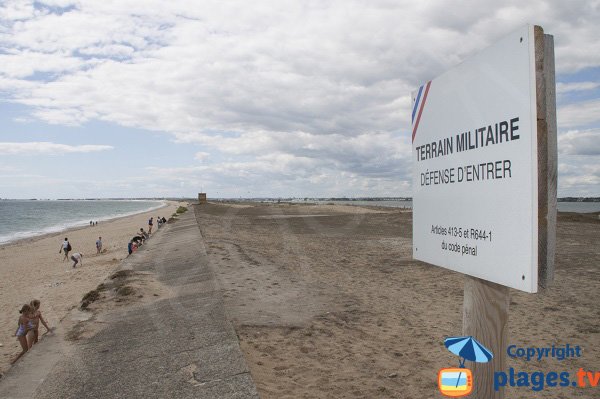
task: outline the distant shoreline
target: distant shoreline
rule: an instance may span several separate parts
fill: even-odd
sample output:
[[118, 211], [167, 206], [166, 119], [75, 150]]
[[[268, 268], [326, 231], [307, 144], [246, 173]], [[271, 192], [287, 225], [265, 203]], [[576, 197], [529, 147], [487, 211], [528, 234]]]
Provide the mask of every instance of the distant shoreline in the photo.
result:
[[[300, 202], [323, 201], [412, 201], [412, 197], [290, 197], [283, 196], [279, 197], [243, 197], [235, 198], [231, 197], [213, 198], [208, 197], [210, 201], [224, 202], [230, 202], [248, 201], [252, 202], [269, 201], [302, 201]], [[31, 198], [0, 198], [0, 201], [159, 201], [190, 202], [196, 201], [195, 197], [183, 198], [61, 198], [53, 199]], [[559, 197], [556, 202], [600, 202], [600, 197]]]

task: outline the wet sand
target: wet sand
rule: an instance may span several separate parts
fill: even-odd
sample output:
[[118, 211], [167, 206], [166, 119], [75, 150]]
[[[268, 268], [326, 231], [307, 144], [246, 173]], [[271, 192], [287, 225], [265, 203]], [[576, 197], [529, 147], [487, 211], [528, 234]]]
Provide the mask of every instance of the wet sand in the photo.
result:
[[[457, 358], [443, 347], [443, 337], [462, 334], [463, 278], [460, 274], [412, 260], [412, 212], [399, 209], [320, 205], [209, 205], [197, 207], [197, 217], [209, 257], [222, 285], [226, 307], [237, 332], [251, 372], [262, 398], [411, 398], [442, 397], [437, 390], [437, 371], [441, 368], [458, 366]], [[590, 371], [600, 371], [600, 246], [600, 221], [596, 215], [559, 214], [555, 284], [544, 293], [528, 294], [512, 290], [509, 320], [509, 341], [519, 346], [580, 345], [584, 352], [579, 359], [530, 361], [508, 358], [508, 366], [520, 371], [567, 371], [574, 373], [581, 367]], [[506, 398], [597, 398], [599, 388], [546, 388], [542, 393], [526, 388], [506, 388]]]

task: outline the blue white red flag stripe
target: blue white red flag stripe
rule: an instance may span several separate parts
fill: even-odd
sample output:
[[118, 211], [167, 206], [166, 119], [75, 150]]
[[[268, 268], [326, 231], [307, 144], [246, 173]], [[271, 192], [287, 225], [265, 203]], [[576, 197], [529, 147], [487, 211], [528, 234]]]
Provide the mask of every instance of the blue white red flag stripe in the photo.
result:
[[418, 93], [416, 98], [415, 103], [413, 106], [412, 117], [412, 123], [414, 123], [415, 116], [419, 103], [422, 92], [424, 85], [419, 88]]
[[[431, 81], [429, 81], [425, 86], [425, 93], [424, 91], [422, 102], [421, 100], [419, 105], [417, 100], [415, 106], [415, 110], [418, 106], [418, 113], [416, 121], [413, 124], [412, 140], [414, 143], [414, 141], [420, 120], [426, 101], [429, 90], [430, 89]], [[422, 88], [421, 86], [420, 91]]]

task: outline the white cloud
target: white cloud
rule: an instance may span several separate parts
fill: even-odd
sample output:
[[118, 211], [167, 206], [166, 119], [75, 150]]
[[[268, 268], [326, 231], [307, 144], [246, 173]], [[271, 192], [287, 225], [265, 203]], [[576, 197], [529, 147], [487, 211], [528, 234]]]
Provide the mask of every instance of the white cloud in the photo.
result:
[[96, 56], [114, 58], [127, 58], [133, 55], [135, 50], [133, 47], [125, 45], [116, 45], [97, 46], [93, 46], [80, 49], [78, 53], [90, 56]]
[[596, 162], [595, 164], [587, 164], [570, 167], [566, 173], [559, 177], [559, 186], [560, 184], [559, 196], [600, 196], [600, 163]]
[[558, 147], [561, 154], [576, 155], [587, 155], [600, 156], [600, 129], [591, 130], [583, 131], [575, 130], [559, 135], [558, 140]]
[[0, 54], [0, 74], [8, 78], [23, 78], [28, 77], [36, 73], [62, 73], [81, 69], [86, 63], [79, 58], [71, 56], [67, 53], [53, 53], [49, 54], [29, 51], [15, 51], [10, 54]]
[[559, 173], [559, 188], [558, 192], [559, 196], [600, 196], [600, 129], [593, 129], [591, 130], [574, 130], [563, 133], [558, 136], [559, 159], [560, 161], [558, 169]]
[[18, 20], [30, 18], [35, 15], [35, 10], [33, 6], [33, 2], [29, 1], [15, 0], [5, 0], [0, 7], [0, 19], [14, 20]]
[[197, 152], [194, 157], [196, 160], [203, 161], [210, 157], [210, 153], [206, 152]]
[[19, 92], [20, 93], [28, 91], [34, 88], [36, 85], [36, 83], [25, 80], [10, 78], [5, 78], [0, 75], [0, 92], [4, 92], [9, 98], [13, 93], [17, 96]]
[[0, 155], [33, 155], [37, 154], [56, 155], [71, 153], [85, 153], [109, 150], [113, 149], [113, 147], [108, 145], [72, 145], [60, 144], [49, 142], [0, 142]]
[[572, 82], [566, 83], [558, 82], [556, 85], [556, 94], [562, 94], [575, 91], [586, 91], [595, 89], [600, 87], [600, 82], [595, 82], [586, 81], [584, 82]]
[[[239, 156], [252, 156], [259, 160], [272, 159], [284, 163], [290, 159], [310, 159], [320, 166], [353, 173], [359, 176], [380, 177], [384, 178], [392, 176], [399, 180], [410, 180], [410, 167], [411, 145], [407, 137], [401, 137], [388, 133], [367, 133], [356, 136], [345, 136], [340, 134], [320, 135], [299, 132], [293, 133], [277, 132], [258, 132], [243, 134], [237, 137], [222, 138], [198, 134], [183, 134], [177, 135], [178, 140], [185, 143], [196, 142], [208, 147], [216, 149], [221, 153]], [[304, 169], [297, 167], [297, 173], [302, 173]]]
[[563, 128], [585, 127], [600, 122], [600, 99], [594, 99], [588, 101], [567, 105], [557, 109], [557, 120], [559, 128]]

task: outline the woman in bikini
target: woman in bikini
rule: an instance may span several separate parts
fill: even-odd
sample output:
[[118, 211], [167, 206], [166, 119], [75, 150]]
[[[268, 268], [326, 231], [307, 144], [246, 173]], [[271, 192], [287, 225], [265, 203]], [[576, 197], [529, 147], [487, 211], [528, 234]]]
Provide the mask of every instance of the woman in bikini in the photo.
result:
[[39, 300], [35, 299], [29, 304], [33, 311], [32, 316], [32, 320], [33, 328], [30, 332], [27, 337], [28, 343], [28, 347], [30, 348], [38, 342], [39, 334], [39, 326], [40, 320], [48, 332], [52, 331], [42, 316], [42, 314], [39, 309], [41, 304]]
[[22, 348], [22, 352], [15, 358], [10, 362], [13, 364], [19, 359], [27, 352], [29, 348], [27, 338], [27, 333], [33, 329], [33, 309], [29, 304], [25, 304], [19, 312], [21, 315], [18, 320], [18, 327], [15, 334]]

